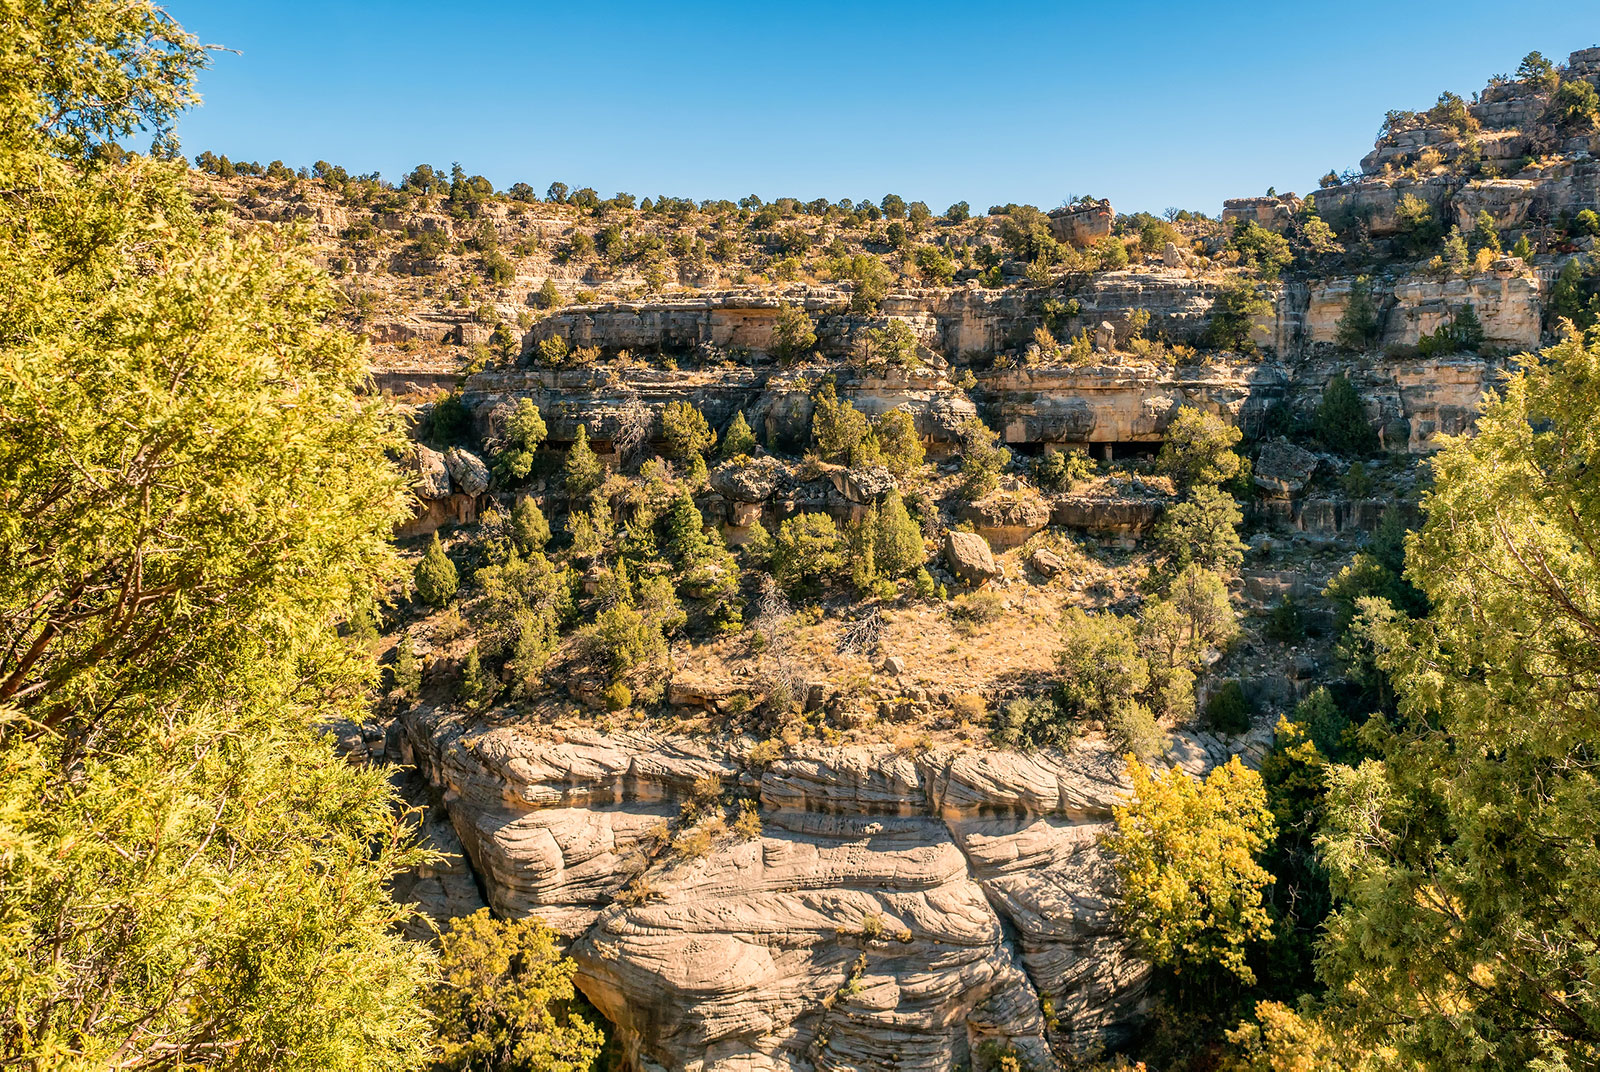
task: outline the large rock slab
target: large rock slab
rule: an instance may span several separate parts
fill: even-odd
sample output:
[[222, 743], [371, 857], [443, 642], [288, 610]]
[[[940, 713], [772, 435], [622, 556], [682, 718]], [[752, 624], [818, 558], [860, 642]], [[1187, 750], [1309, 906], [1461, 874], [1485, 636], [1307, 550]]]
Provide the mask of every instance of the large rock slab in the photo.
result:
[[946, 532], [943, 553], [946, 563], [952, 572], [965, 583], [975, 586], [981, 585], [1002, 575], [1002, 571], [996, 563], [988, 542], [978, 533], [952, 530]]

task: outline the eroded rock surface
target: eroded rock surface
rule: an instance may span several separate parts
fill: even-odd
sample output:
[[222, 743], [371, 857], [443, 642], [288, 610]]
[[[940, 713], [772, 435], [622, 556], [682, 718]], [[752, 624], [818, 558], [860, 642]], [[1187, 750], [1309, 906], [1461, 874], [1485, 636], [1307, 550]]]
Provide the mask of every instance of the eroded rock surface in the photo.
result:
[[[1050, 1043], [1073, 1049], [1123, 1036], [1140, 1013], [1148, 972], [1114, 927], [1109, 897], [1114, 885], [1096, 839], [1126, 787], [1120, 763], [1105, 746], [1083, 743], [1067, 754], [945, 750], [906, 753], [891, 746], [798, 746], [774, 761], [756, 761], [753, 741], [584, 732], [556, 738], [509, 726], [485, 728], [425, 706], [403, 718], [403, 749], [442, 801], [497, 913], [538, 914], [571, 939], [580, 988], [613, 1021], [633, 1067], [655, 1070], [950, 1069], [986, 1039], [999, 1039], [1042, 1064]], [[666, 840], [666, 825], [708, 776], [719, 780], [726, 796], [759, 804], [760, 832], [723, 832], [690, 853]], [[1227, 743], [1204, 735], [1172, 739], [1171, 760], [1199, 774], [1234, 751], [1258, 759], [1271, 737], [1264, 729]], [[1060, 1023], [1052, 1033], [1041, 1010], [1046, 998]]]

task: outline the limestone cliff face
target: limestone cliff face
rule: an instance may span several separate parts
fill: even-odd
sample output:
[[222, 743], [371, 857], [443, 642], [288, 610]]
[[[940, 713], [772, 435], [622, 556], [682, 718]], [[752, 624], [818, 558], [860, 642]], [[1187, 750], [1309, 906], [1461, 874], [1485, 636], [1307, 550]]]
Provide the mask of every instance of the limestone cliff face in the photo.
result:
[[[991, 1038], [1042, 1062], [1050, 1042], [1073, 1049], [1122, 1036], [1139, 1013], [1148, 973], [1113, 926], [1110, 904], [1114, 883], [1096, 840], [1124, 786], [1121, 765], [1104, 746], [1084, 743], [1067, 754], [804, 745], [760, 763], [750, 741], [586, 732], [561, 736], [477, 725], [424, 706], [402, 720], [403, 753], [435, 787], [496, 912], [539, 915], [571, 939], [580, 988], [615, 1024], [632, 1066], [646, 1070], [949, 1069]], [[760, 833], [720, 833], [691, 855], [665, 841], [666, 826], [709, 777], [731, 798], [759, 803]], [[1234, 751], [1255, 760], [1270, 741], [1265, 729], [1226, 744], [1205, 736], [1173, 738], [1171, 758], [1199, 774]]]

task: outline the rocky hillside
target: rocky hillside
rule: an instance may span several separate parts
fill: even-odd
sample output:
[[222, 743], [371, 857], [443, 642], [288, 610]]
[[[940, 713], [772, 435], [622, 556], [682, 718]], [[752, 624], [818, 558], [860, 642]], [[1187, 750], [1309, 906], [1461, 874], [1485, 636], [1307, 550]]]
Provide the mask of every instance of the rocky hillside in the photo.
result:
[[[1036, 1067], [1138, 1037], [1152, 972], [1117, 926], [1117, 885], [1097, 839], [1127, 790], [1126, 753], [1201, 775], [1236, 754], [1255, 766], [1274, 748], [1274, 729], [1322, 690], [1355, 697], [1360, 682], [1336, 650], [1360, 587], [1381, 572], [1416, 508], [1436, 438], [1470, 431], [1478, 399], [1517, 355], [1596, 317], [1600, 134], [1578, 91], [1600, 77], [1594, 50], [1418, 113], [1390, 113], [1373, 154], [1313, 193], [1230, 200], [1220, 215], [1126, 216], [1091, 198], [1051, 211], [812, 201], [713, 203], [493, 188], [419, 169], [398, 190], [320, 166], [321, 177], [239, 174], [235, 164], [207, 159], [196, 195], [253, 221], [304, 221], [348, 292], [350, 324], [372, 341], [376, 383], [412, 408], [418, 511], [400, 539], [418, 562], [417, 585], [375, 616], [394, 677], [370, 724], [344, 730], [353, 753], [415, 768], [407, 787], [457, 864], [419, 875], [409, 892], [442, 918], [484, 902], [503, 915], [538, 914], [570, 940], [580, 989], [606, 1017], [630, 1069], [975, 1068], [1002, 1051]], [[1138, 660], [1137, 698], [1117, 710], [1083, 701], [1073, 655], [1097, 627], [1124, 629]], [[1153, 637], [1172, 606], [1197, 618], [1163, 655]], [[1210, 584], [1229, 621], [1197, 624]], [[1185, 470], [1186, 450], [1216, 471]]]

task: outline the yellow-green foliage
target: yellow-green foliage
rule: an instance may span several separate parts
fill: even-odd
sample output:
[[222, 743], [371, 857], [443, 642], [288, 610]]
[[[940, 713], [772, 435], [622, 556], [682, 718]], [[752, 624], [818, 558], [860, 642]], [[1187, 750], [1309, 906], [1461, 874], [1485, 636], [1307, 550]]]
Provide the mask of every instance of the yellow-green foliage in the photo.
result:
[[1213, 770], [1202, 783], [1176, 767], [1158, 774], [1135, 759], [1128, 761], [1133, 790], [1131, 801], [1115, 810], [1115, 825], [1102, 842], [1113, 857], [1122, 890], [1117, 915], [1153, 962], [1178, 969], [1218, 964], [1250, 984], [1255, 976], [1244, 960], [1247, 944], [1270, 937], [1270, 920], [1261, 894], [1273, 878], [1256, 860], [1275, 835], [1275, 824], [1259, 774], [1247, 768], [1236, 757]]
[[416, 1000], [430, 956], [399, 938], [387, 882], [424, 857], [406, 849], [384, 778], [346, 763], [309, 727], [363, 714], [373, 661], [333, 628], [354, 592], [370, 594], [400, 578], [388, 537], [406, 511], [403, 477], [385, 458], [403, 443], [393, 414], [366, 387], [366, 364], [354, 340], [331, 322], [340, 297], [300, 247], [276, 231], [240, 235], [191, 211], [182, 167], [143, 157], [88, 159], [84, 149], [148, 121], [160, 126], [186, 99], [200, 47], [153, 7], [138, 0], [0, 4], [0, 652], [0, 1004], [0, 1064], [39, 1068], [397, 1069], [416, 1066], [427, 1038]]
[[576, 1072], [590, 1067], [599, 1055], [603, 1040], [600, 1030], [573, 1010], [575, 964], [558, 953], [559, 936], [535, 916], [516, 921], [496, 919], [485, 909], [454, 921], [439, 943], [440, 982], [427, 994], [426, 1007], [438, 1033], [438, 1044], [429, 1066], [435, 1072], [468, 1072], [481, 1069], [514, 1069], [529, 1072]]

